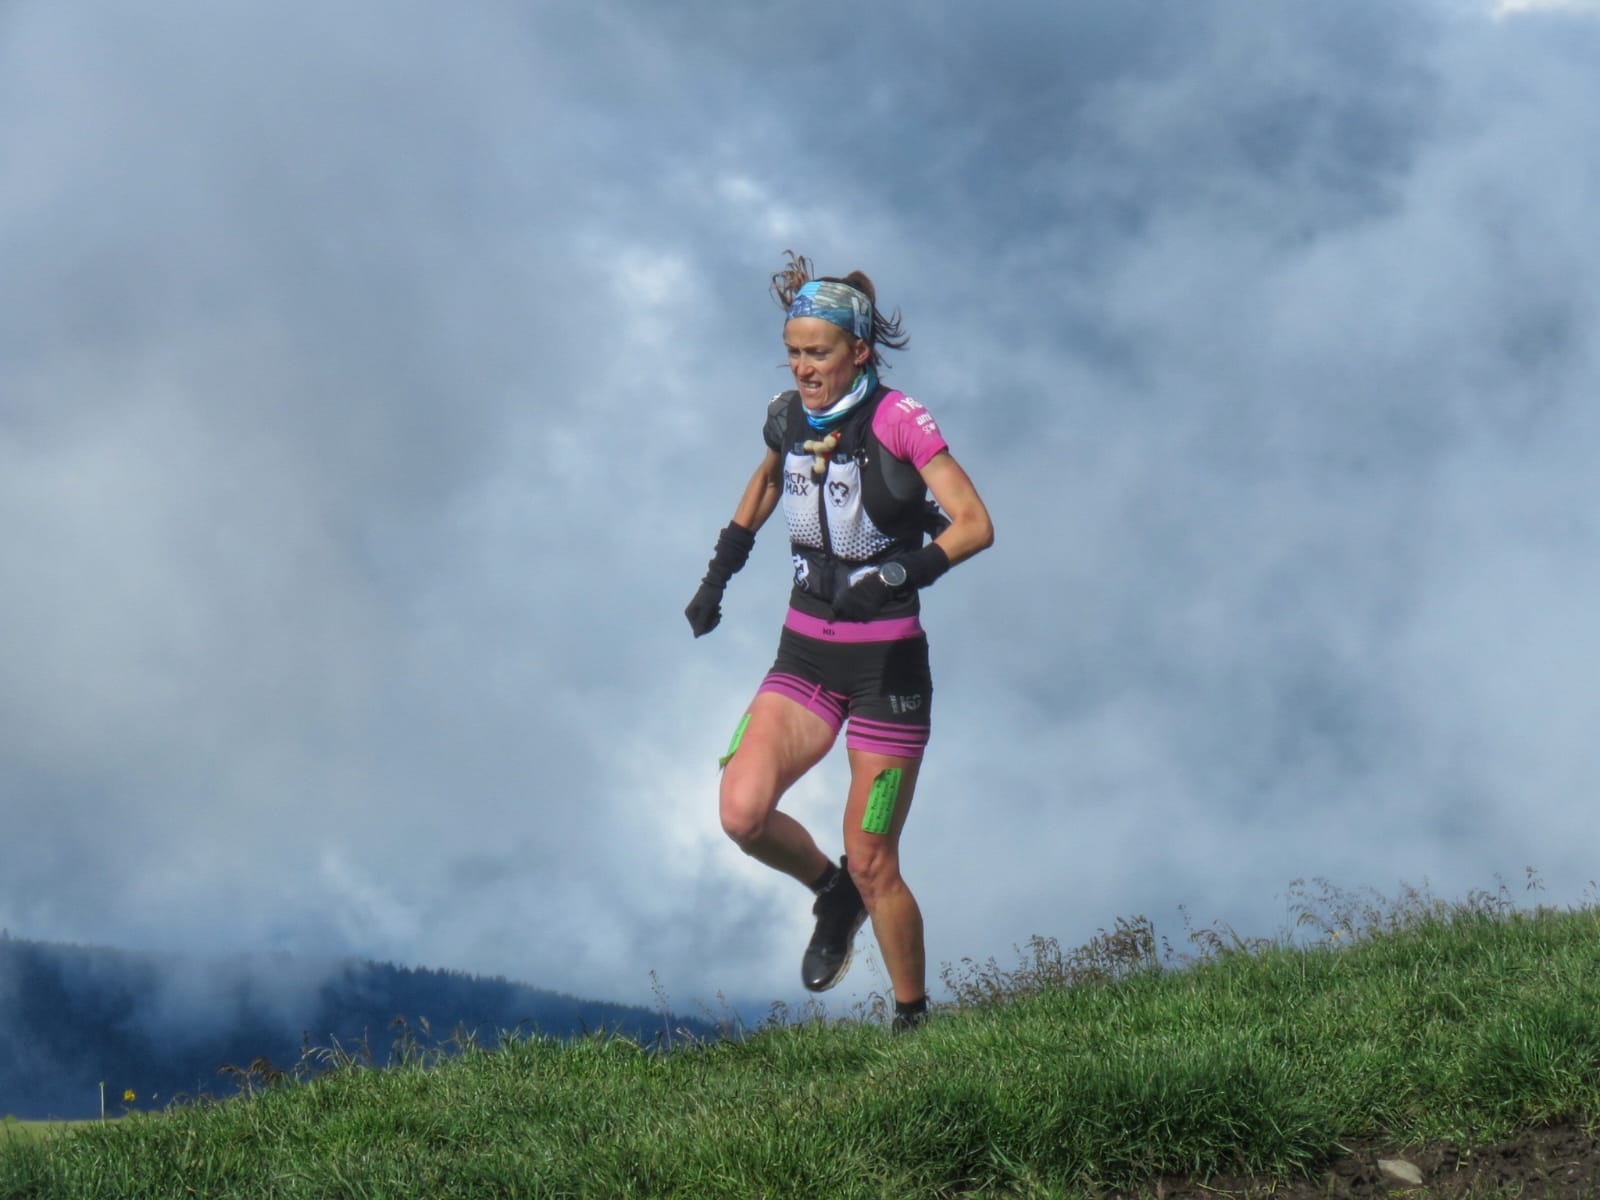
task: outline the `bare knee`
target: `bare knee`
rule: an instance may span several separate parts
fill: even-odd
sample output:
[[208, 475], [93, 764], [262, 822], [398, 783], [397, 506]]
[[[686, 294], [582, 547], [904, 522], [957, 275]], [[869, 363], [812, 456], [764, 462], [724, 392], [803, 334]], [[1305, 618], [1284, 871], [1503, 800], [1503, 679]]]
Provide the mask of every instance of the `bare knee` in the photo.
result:
[[766, 839], [773, 804], [758, 797], [754, 798], [744, 793], [742, 789], [731, 789], [725, 786], [720, 800], [720, 818], [723, 832], [746, 853], [750, 853]]
[[850, 875], [869, 910], [874, 907], [879, 897], [902, 887], [898, 857], [880, 837], [848, 849], [847, 861]]
[[749, 853], [765, 839], [767, 822], [764, 815], [741, 812], [734, 812], [724, 809], [722, 815], [721, 822], [724, 833], [745, 852]]

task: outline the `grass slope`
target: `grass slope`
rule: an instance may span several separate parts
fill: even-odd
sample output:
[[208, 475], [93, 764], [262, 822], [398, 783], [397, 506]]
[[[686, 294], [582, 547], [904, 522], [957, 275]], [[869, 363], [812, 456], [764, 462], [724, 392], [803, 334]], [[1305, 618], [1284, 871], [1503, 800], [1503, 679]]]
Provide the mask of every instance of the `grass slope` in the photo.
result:
[[7, 1139], [36, 1139], [63, 1128], [63, 1123], [40, 1121], [20, 1121], [13, 1117], [8, 1116], [0, 1120], [0, 1149], [4, 1146]]
[[1600, 915], [1595, 910], [1518, 912], [1480, 902], [1465, 906], [1412, 905], [1356, 928], [1327, 927], [1316, 944], [1223, 945], [1179, 970], [1157, 961], [1147, 926], [1124, 923], [1091, 953], [1040, 955], [1016, 973], [972, 965], [952, 983], [957, 1002], [911, 1037], [893, 1038], [873, 1022], [803, 1023], [656, 1054], [614, 1036], [569, 1043], [534, 1039], [378, 1070], [339, 1060], [317, 1080], [268, 1088], [249, 1099], [185, 1107], [34, 1141], [0, 1138], [0, 1199], [190, 1196], [354, 1197], [842, 1197], [1063, 1196], [1146, 1188], [1162, 1177], [1305, 1178], [1352, 1140], [1382, 1136], [1398, 1148], [1436, 1139], [1483, 1145], [1527, 1127], [1600, 1117]]

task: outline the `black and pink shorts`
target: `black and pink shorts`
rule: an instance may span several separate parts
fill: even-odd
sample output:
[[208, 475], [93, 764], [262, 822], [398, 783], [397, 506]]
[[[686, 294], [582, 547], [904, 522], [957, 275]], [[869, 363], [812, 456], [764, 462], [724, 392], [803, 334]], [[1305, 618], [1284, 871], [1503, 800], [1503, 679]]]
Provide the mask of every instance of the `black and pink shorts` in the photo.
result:
[[836, 735], [848, 719], [847, 747], [905, 758], [921, 758], [930, 736], [932, 689], [927, 640], [916, 616], [866, 623], [832, 623], [791, 610], [786, 618], [775, 663], [757, 691], [790, 698], [828, 722]]

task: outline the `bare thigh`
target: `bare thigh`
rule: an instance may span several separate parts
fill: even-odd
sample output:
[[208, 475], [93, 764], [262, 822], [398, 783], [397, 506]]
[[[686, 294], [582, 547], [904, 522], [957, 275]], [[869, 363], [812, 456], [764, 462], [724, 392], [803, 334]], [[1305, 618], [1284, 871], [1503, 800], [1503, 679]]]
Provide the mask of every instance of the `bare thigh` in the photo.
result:
[[829, 752], [838, 735], [828, 722], [791, 699], [768, 692], [756, 695], [749, 709], [749, 720], [736, 751], [722, 774], [720, 802], [723, 825], [731, 831], [763, 823], [789, 788]]

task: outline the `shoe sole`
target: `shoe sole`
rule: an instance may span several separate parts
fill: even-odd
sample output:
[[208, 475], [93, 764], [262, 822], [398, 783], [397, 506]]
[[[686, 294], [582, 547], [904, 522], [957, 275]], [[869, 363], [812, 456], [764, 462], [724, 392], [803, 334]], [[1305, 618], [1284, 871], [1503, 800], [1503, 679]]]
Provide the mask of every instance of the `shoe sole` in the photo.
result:
[[801, 980], [808, 991], [817, 994], [831, 990], [846, 976], [853, 959], [853, 946], [854, 938], [868, 918], [864, 909], [856, 921], [846, 942], [846, 953], [838, 969], [828, 981], [819, 985], [813, 985]]

